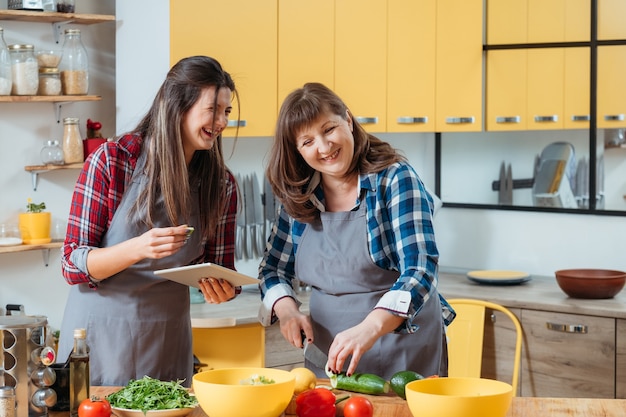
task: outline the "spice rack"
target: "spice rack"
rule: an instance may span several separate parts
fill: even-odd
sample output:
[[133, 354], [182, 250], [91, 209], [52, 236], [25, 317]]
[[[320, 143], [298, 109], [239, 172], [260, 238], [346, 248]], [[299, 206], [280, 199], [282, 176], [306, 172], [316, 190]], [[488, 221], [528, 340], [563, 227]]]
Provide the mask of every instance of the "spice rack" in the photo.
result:
[[[0, 21], [13, 21], [51, 23], [55, 40], [58, 44], [63, 25], [72, 24], [88, 25], [115, 21], [115, 15], [88, 14], [11, 10], [0, 10]], [[74, 102], [95, 101], [101, 100], [101, 96], [95, 95], [84, 95], [72, 96], [63, 95], [59, 96], [0, 96], [0, 103], [22, 103], [49, 102], [54, 104], [55, 119], [60, 123], [60, 114], [62, 103]], [[42, 250], [45, 267], [49, 264], [49, 254], [51, 249], [61, 248], [63, 242], [52, 242], [47, 244], [33, 245], [21, 245], [6, 247], [0, 247], [0, 254], [37, 250]], [[25, 166], [25, 170], [31, 173], [34, 191], [36, 190], [39, 174], [60, 169], [81, 169], [83, 164], [69, 164], [60, 166], [48, 165]]]

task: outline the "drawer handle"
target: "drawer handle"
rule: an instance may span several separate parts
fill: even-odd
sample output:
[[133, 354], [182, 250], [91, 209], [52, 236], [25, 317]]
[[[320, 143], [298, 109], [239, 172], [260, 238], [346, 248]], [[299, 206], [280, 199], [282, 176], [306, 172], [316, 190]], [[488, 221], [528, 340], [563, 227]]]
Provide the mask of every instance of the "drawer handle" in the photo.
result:
[[550, 115], [546, 116], [535, 116], [534, 118], [535, 122], [540, 122], [538, 123], [545, 122], [557, 122], [558, 120], [558, 115]]
[[605, 115], [604, 118], [605, 121], [624, 121], [625, 117], [624, 114], [618, 114], [616, 115]]
[[378, 122], [378, 117], [360, 117], [358, 116], [354, 118], [361, 124], [377, 124]]
[[519, 116], [499, 116], [497, 117], [496, 118], [496, 123], [520, 123], [521, 121], [521, 117]]
[[247, 125], [247, 121], [245, 120], [238, 120], [240, 121], [234, 120], [229, 120], [227, 124], [227, 127], [235, 127], [239, 126], [240, 127], [244, 127]]
[[588, 115], [572, 115], [571, 120], [575, 122], [581, 121], [582, 122], [590, 121], [590, 116]]
[[405, 116], [403, 117], [398, 117], [397, 119], [397, 123], [400, 124], [424, 124], [428, 122], [428, 117], [424, 116], [425, 117], [415, 117]]
[[568, 333], [572, 333], [585, 334], [588, 332], [588, 327], [585, 325], [571, 325], [561, 324], [546, 322], [546, 327], [550, 330]]
[[472, 116], [470, 117], [448, 117], [444, 120], [448, 124], [472, 124], [475, 122], [475, 118]]

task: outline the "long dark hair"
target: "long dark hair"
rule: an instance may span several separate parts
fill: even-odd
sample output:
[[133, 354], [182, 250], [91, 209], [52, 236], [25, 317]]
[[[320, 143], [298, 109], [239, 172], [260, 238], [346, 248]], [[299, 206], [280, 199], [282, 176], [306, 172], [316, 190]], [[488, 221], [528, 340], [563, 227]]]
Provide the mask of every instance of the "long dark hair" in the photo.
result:
[[191, 202], [191, 187], [198, 186], [201, 221], [200, 227], [203, 235], [206, 239], [212, 238], [227, 203], [225, 196], [227, 176], [227, 171], [223, 156], [221, 134], [211, 150], [196, 151], [188, 167], [184, 157], [181, 128], [184, 116], [198, 100], [203, 90], [210, 87], [216, 87], [215, 101], [221, 88], [229, 89], [239, 104], [238, 95], [232, 78], [215, 59], [205, 56], [193, 56], [182, 59], [171, 68], [159, 90], [148, 112], [132, 132], [144, 138], [142, 152], [147, 152], [145, 171], [149, 181], [134, 205], [134, 218], [152, 227], [157, 198], [162, 195], [169, 220], [172, 225], [187, 223], [192, 211]]

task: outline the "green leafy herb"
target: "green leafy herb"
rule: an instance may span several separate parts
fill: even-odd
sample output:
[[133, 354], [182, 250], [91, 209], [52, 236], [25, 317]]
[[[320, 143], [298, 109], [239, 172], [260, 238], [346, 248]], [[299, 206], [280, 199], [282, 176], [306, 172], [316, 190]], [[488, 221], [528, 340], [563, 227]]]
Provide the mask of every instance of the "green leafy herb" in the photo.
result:
[[149, 410], [158, 410], [194, 407], [198, 404], [196, 397], [190, 395], [187, 389], [181, 385], [181, 381], [162, 381], [145, 376], [142, 379], [130, 381], [127, 386], [118, 391], [107, 396], [107, 399], [110, 403], [112, 407], [129, 409], [142, 410], [144, 413]]

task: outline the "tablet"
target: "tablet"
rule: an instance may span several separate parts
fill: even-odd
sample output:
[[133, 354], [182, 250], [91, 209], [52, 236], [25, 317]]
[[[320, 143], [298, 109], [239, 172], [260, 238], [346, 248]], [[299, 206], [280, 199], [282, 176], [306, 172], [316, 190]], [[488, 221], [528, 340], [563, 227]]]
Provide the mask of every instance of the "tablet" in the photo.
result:
[[158, 276], [164, 278], [186, 285], [199, 288], [199, 280], [204, 277], [208, 277], [221, 278], [226, 280], [234, 286], [240, 286], [253, 284], [257, 284], [261, 281], [259, 280], [213, 263], [204, 263], [166, 269], [158, 270], [153, 273]]

